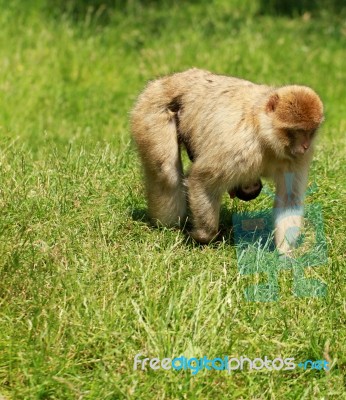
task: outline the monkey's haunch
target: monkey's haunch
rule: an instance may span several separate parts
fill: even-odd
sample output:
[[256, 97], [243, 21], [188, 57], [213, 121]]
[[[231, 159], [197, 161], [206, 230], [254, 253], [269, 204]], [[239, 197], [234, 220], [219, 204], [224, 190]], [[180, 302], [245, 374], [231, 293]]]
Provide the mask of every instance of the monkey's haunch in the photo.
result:
[[263, 186], [261, 180], [259, 180], [259, 181], [252, 185], [248, 186], [240, 186], [231, 191], [229, 191], [229, 194], [231, 198], [235, 198], [236, 197], [244, 201], [250, 201], [256, 198], [257, 198], [261, 191]]

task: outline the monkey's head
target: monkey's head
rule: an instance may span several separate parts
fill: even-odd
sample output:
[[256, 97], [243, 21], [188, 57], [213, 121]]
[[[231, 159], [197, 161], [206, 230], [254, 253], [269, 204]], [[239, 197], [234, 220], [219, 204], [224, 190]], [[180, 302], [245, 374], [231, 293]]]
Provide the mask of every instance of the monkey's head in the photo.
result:
[[317, 131], [324, 119], [323, 112], [323, 105], [318, 95], [311, 89], [304, 86], [293, 85], [280, 88], [271, 93], [267, 101], [265, 110], [266, 114], [271, 120], [271, 126], [275, 133], [276, 143], [271, 146], [278, 155], [294, 158], [304, 155], [309, 149], [315, 137]]

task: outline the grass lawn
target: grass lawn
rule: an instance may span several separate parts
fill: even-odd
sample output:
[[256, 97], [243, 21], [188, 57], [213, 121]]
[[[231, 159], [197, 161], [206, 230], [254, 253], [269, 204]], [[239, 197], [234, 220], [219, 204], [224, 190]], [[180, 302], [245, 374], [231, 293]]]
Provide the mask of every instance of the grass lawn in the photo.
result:
[[[54, 0], [0, 1], [0, 399], [346, 399], [346, 288], [345, 284], [346, 114], [346, 11], [329, 7], [294, 15], [268, 13], [259, 0], [168, 1], [140, 3], [133, 0], [113, 8], [86, 9], [66, 15]], [[269, 209], [273, 199], [264, 192], [254, 202], [231, 201], [225, 196], [221, 222], [225, 235], [224, 241], [204, 247], [193, 244], [180, 230], [153, 229], [147, 222], [145, 201], [138, 159], [129, 134], [128, 114], [138, 93], [149, 79], [193, 66], [273, 85], [299, 83], [313, 87], [324, 101], [326, 114], [310, 176], [319, 188], [306, 201], [322, 205], [329, 260], [323, 265], [307, 269], [304, 274], [327, 284], [328, 292], [324, 298], [296, 297], [292, 294], [292, 271], [284, 270], [279, 273], [280, 295], [277, 302], [246, 302], [243, 289], [264, 277], [240, 275], [231, 234], [231, 212]], [[328, 360], [331, 371], [297, 369], [290, 371], [201, 371], [193, 376], [190, 371], [133, 370], [134, 357], [138, 352], [149, 358], [248, 356], [251, 360], [257, 357]]]

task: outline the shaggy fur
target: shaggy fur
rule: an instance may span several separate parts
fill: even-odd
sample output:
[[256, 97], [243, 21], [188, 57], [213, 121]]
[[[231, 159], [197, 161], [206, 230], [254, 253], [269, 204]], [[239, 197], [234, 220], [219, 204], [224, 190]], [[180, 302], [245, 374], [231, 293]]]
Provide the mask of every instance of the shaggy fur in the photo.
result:
[[[308, 87], [294, 85], [277, 88], [252, 83], [241, 79], [218, 75], [200, 69], [192, 69], [150, 82], [139, 97], [131, 116], [132, 132], [143, 164], [149, 212], [154, 221], [158, 221], [166, 225], [172, 225], [185, 220], [187, 213], [187, 194], [194, 227], [191, 236], [202, 244], [210, 241], [218, 234], [219, 211], [222, 194], [226, 191], [232, 192], [239, 186], [257, 185], [261, 177], [270, 177], [275, 181], [277, 190], [276, 208], [285, 210], [285, 218], [280, 218], [280, 210], [276, 214], [277, 227], [276, 232], [277, 245], [284, 252], [288, 252], [291, 244], [285, 242], [285, 232], [289, 223], [300, 226], [301, 218], [287, 218], [288, 207], [300, 207], [305, 189], [315, 133], [323, 119], [323, 105], [317, 94]], [[185, 146], [193, 163], [185, 183], [180, 154], [181, 143]], [[288, 198], [284, 176], [286, 172], [294, 173], [293, 186], [294, 199]]]

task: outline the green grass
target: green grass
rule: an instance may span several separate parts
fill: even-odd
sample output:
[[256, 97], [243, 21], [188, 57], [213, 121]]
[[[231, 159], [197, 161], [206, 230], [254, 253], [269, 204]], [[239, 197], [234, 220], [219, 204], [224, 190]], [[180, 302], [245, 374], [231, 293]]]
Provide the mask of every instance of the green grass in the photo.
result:
[[[0, 399], [181, 399], [215, 398], [220, 399], [345, 399], [346, 384], [345, 191], [346, 180], [345, 159], [346, 104], [345, 89], [346, 31], [345, 12], [332, 13], [327, 9], [290, 17], [264, 13], [257, 1], [166, 2], [160, 6], [152, 2], [144, 6], [135, 1], [103, 13], [60, 14], [53, 1], [7, 2], [1, 0], [0, 27]], [[221, 218], [226, 240], [206, 247], [193, 245], [181, 231], [151, 228], [146, 221], [145, 204], [138, 160], [130, 139], [128, 113], [138, 93], [149, 79], [193, 66], [269, 84], [301, 83], [314, 87], [325, 103], [326, 115], [310, 177], [320, 188], [307, 201], [322, 204], [329, 257], [327, 264], [309, 270], [307, 274], [328, 284], [328, 295], [322, 299], [292, 297], [292, 271], [280, 271], [280, 300], [269, 303], [245, 302], [244, 289], [258, 278], [239, 274], [234, 246], [229, 236], [232, 211], [247, 211], [270, 208], [271, 198], [263, 194], [250, 204], [225, 200]], [[137, 352], [149, 357], [203, 356], [294, 357], [297, 361], [327, 359], [332, 363], [332, 371], [238, 371], [229, 375], [223, 371], [202, 371], [194, 376], [188, 371], [133, 371], [133, 359]]]

